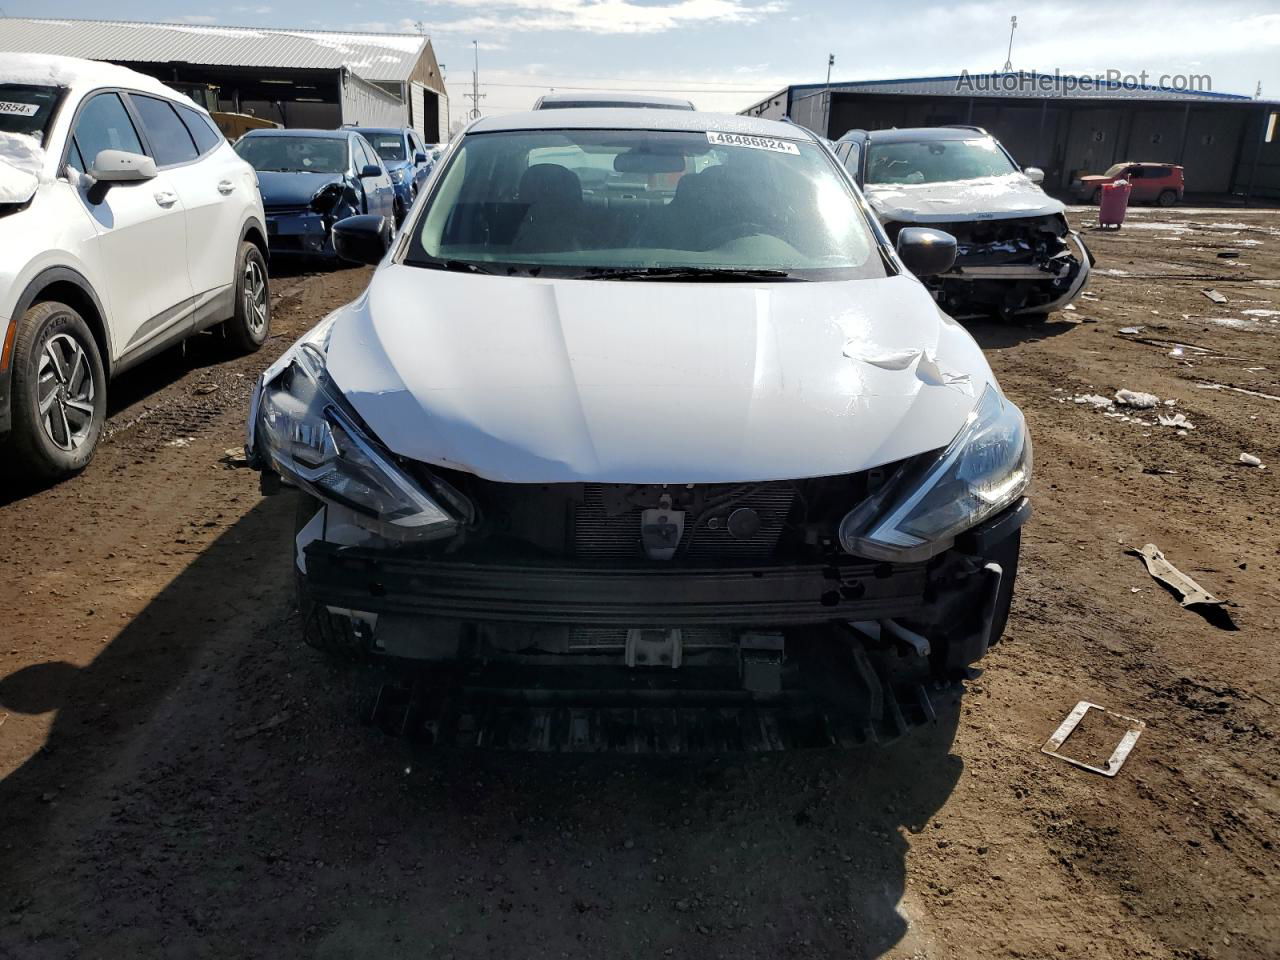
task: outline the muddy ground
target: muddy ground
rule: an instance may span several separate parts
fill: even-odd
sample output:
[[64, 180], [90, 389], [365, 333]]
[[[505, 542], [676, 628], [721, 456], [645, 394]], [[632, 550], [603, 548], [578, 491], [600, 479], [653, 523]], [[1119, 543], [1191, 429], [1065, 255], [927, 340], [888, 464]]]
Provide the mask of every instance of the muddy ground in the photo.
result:
[[[892, 749], [674, 761], [439, 753], [388, 737], [354, 718], [366, 671], [336, 666], [300, 645], [286, 558], [294, 506], [288, 494], [264, 499], [255, 476], [224, 453], [238, 444], [252, 378], [301, 331], [362, 288], [368, 273], [355, 270], [278, 279], [275, 336], [257, 358], [224, 361], [211, 338], [135, 372], [114, 387], [110, 436], [86, 474], [49, 490], [8, 489], [0, 505], [0, 957], [529, 957], [1266, 958], [1280, 956], [1280, 750], [1278, 746], [1280, 573], [1280, 312], [1280, 253], [1280, 214], [1260, 210], [1137, 211], [1119, 235], [1089, 230], [1090, 211], [1073, 212], [1100, 259], [1088, 298], [1041, 326], [972, 325], [1007, 391], [1026, 411], [1036, 444], [1035, 507], [1008, 633], [961, 698], [942, 706], [939, 722]], [[1040, 745], [1081, 698], [1148, 722], [1120, 776], [1109, 780], [1039, 753]], [[1126, 551], [1149, 542], [1224, 600], [1236, 631], [1182, 607]], [[1074, 398], [1125, 388], [1155, 393], [1195, 429], [1158, 426], [1152, 410], [1124, 417]], [[1242, 451], [1261, 457], [1266, 470], [1237, 463]], [[1102, 730], [1081, 751], [1106, 754]]]

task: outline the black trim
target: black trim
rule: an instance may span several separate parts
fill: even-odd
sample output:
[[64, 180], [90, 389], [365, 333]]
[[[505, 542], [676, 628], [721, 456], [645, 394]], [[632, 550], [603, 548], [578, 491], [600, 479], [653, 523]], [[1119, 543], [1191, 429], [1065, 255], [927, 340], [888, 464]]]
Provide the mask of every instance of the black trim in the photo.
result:
[[674, 565], [605, 568], [575, 565], [486, 564], [406, 557], [383, 550], [345, 547], [317, 540], [306, 547], [306, 591], [313, 600], [327, 605], [380, 613], [413, 614], [470, 621], [636, 626], [686, 626], [701, 625], [769, 626], [813, 624], [905, 616], [917, 611], [926, 591], [926, 564], [890, 564], [852, 559], [829, 565], [683, 567]]
[[1031, 518], [1032, 510], [1030, 501], [1025, 497], [992, 519], [968, 531], [956, 539], [956, 547], [965, 553], [981, 556], [989, 556], [993, 547], [1018, 531]]

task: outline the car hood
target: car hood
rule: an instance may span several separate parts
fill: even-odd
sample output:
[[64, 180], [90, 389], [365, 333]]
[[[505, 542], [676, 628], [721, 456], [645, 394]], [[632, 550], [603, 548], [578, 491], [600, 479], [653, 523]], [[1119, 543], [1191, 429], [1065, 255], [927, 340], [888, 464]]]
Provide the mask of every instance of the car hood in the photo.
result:
[[279, 172], [259, 171], [257, 174], [260, 192], [265, 206], [285, 206], [306, 205], [323, 186], [333, 182], [341, 182], [345, 179], [342, 174], [304, 172]]
[[457, 274], [393, 264], [379, 269], [364, 296], [338, 312], [330, 335], [327, 370], [354, 408], [387, 447], [399, 455], [504, 482], [711, 483], [823, 476], [857, 471], [944, 446], [953, 438], [993, 375], [977, 345], [958, 324], [941, 314], [920, 282], [908, 276], [841, 282], [750, 284], [549, 280]]
[[940, 223], [984, 219], [1002, 219], [1048, 215], [1065, 212], [1065, 205], [1050, 197], [1020, 172], [1003, 176], [924, 184], [874, 184], [866, 186], [865, 195], [883, 222]]

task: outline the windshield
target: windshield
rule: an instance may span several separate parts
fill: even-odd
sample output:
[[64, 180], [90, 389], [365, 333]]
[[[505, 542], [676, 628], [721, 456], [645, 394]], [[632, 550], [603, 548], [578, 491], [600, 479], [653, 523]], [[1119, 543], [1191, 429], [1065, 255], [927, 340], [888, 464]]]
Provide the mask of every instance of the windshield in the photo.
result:
[[0, 84], [0, 133], [21, 134], [33, 137], [42, 145], [61, 91], [59, 87], [12, 84]]
[[236, 152], [257, 170], [265, 172], [313, 172], [327, 174], [345, 173], [347, 169], [347, 144], [346, 139], [310, 137], [261, 136], [245, 136], [235, 146]]
[[996, 141], [988, 137], [961, 140], [933, 140], [876, 144], [874, 140], [868, 147], [865, 183], [870, 184], [917, 184], [966, 180], [1005, 175], [1015, 172], [1016, 168]]
[[885, 275], [885, 268], [863, 212], [830, 158], [813, 141], [772, 139], [719, 133], [630, 130], [537, 130], [468, 135], [454, 154], [417, 224], [409, 263], [492, 272], [588, 277], [681, 271], [698, 274], [766, 271], [781, 278], [830, 279]]
[[1124, 173], [1128, 170], [1128, 164], [1120, 163], [1121, 164], [1116, 164], [1107, 169], [1104, 176], [1109, 177], [1117, 177]]
[[403, 161], [406, 157], [406, 151], [403, 137], [396, 134], [373, 134], [365, 133], [367, 138], [383, 161]]

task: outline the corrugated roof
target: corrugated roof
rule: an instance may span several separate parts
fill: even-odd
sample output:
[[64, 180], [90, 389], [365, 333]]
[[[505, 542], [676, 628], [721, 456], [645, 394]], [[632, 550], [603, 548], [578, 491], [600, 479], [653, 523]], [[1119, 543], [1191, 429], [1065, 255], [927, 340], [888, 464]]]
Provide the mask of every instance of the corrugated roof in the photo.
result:
[[1136, 83], [1100, 82], [1095, 78], [1026, 71], [1021, 73], [997, 74], [992, 73], [863, 81], [820, 83], [794, 85], [760, 101], [745, 112], [771, 102], [791, 90], [793, 101], [824, 92], [943, 97], [1077, 100], [1114, 99], [1187, 102], [1224, 102], [1239, 103], [1262, 102], [1244, 95], [1212, 91], [1178, 90], [1171, 86], [1158, 86]]
[[407, 34], [339, 33], [207, 25], [61, 19], [0, 18], [0, 50], [64, 55], [95, 60], [137, 62], [172, 62], [226, 66], [334, 69], [346, 67], [365, 78], [379, 81], [400, 82], [408, 79], [429, 40], [424, 36]]

